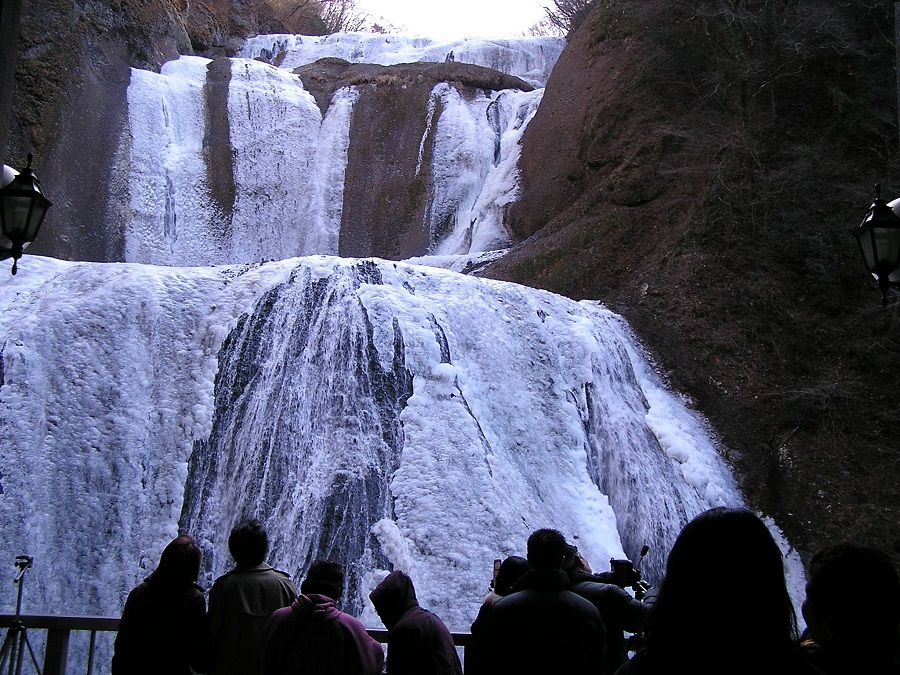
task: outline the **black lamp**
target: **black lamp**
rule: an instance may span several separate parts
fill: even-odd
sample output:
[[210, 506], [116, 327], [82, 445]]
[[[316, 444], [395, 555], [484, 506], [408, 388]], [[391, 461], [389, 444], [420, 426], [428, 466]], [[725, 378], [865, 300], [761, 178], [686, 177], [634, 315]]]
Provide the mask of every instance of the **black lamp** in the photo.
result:
[[887, 289], [900, 287], [900, 217], [880, 198], [880, 185], [875, 184], [875, 199], [865, 218], [854, 233], [859, 243], [867, 269], [871, 272], [877, 281], [883, 297], [883, 306], [887, 305]]
[[42, 194], [38, 181], [31, 168], [33, 156], [29, 152], [28, 159], [28, 166], [12, 179], [10, 183], [0, 189], [0, 225], [3, 235], [10, 245], [0, 247], [0, 260], [13, 258], [12, 275], [17, 274], [17, 262], [23, 253], [23, 249], [36, 239], [38, 232], [47, 210], [53, 204]]

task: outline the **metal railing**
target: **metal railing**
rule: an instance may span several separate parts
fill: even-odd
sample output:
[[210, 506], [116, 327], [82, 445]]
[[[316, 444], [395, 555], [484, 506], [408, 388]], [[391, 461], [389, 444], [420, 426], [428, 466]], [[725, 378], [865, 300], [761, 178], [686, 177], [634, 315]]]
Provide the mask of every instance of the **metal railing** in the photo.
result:
[[[70, 636], [73, 631], [89, 631], [90, 635], [86, 675], [93, 674], [97, 632], [117, 632], [120, 618], [104, 617], [36, 615], [21, 615], [19, 619], [23, 628], [46, 631], [47, 637], [42, 669], [42, 675], [66, 675]], [[471, 642], [471, 633], [465, 632], [451, 633], [456, 646], [462, 648], [465, 656], [465, 649]], [[381, 629], [366, 629], [369, 635], [375, 640], [383, 644], [387, 642], [388, 631]], [[12, 614], [0, 614], [0, 629], [8, 629], [16, 625], [16, 616]], [[26, 653], [23, 657], [30, 660], [30, 656]], [[22, 671], [26, 673], [30, 670], [26, 668]], [[28, 649], [23, 645], [20, 649]]]

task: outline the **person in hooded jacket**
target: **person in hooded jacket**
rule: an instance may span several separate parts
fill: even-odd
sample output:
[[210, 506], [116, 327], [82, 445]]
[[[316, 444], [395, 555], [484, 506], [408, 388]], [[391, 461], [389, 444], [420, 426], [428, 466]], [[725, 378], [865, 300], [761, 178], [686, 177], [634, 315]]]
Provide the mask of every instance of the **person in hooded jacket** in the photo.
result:
[[441, 619], [433, 613], [419, 606], [412, 580], [403, 571], [393, 571], [369, 595], [375, 609], [388, 631], [386, 675], [462, 675], [462, 667], [451, 634]]
[[370, 637], [361, 623], [353, 617], [338, 610], [335, 603], [341, 598], [344, 585], [344, 572], [338, 563], [320, 560], [312, 564], [301, 586], [301, 593], [291, 606], [275, 611], [267, 622], [262, 637], [263, 675], [288, 675], [296, 673], [311, 675], [381, 675], [384, 655], [381, 645]]
[[162, 552], [158, 567], [149, 577], [130, 592], [126, 601], [115, 642], [111, 668], [112, 675], [189, 675], [193, 671], [206, 673], [208, 662], [208, 632], [205, 602], [202, 589], [196, 584], [201, 562], [201, 552], [189, 535], [181, 535], [169, 543]]

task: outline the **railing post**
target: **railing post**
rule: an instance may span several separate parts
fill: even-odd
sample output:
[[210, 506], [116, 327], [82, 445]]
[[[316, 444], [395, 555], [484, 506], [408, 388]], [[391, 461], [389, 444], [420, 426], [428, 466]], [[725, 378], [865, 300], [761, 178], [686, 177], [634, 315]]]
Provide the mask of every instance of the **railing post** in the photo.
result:
[[97, 630], [91, 630], [90, 635], [89, 651], [88, 656], [87, 675], [92, 675], [93, 670], [93, 666], [96, 644], [96, 638]]
[[68, 629], [48, 629], [47, 634], [47, 640], [43, 670], [43, 675], [65, 675], [70, 632]]

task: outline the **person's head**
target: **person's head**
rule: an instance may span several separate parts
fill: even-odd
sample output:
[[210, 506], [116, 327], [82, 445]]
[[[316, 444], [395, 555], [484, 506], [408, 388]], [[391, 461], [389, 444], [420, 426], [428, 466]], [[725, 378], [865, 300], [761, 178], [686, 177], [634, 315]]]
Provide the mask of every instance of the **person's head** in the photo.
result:
[[[796, 618], [785, 580], [782, 554], [765, 524], [752, 512], [742, 509], [715, 508], [701, 513], [687, 524], [676, 539], [667, 561], [666, 574], [651, 612], [647, 629], [648, 645], [667, 654], [681, 651], [686, 656], [700, 652], [711, 655], [716, 652], [746, 649], [753, 644], [752, 654], [763, 658], [791, 648], [797, 637]], [[695, 651], [689, 645], [698, 645]]]
[[410, 609], [418, 605], [414, 587], [411, 578], [403, 572], [398, 570], [390, 573], [369, 595], [375, 609], [387, 629], [391, 631], [401, 617]]
[[810, 561], [806, 597], [802, 609], [811, 637], [821, 646], [865, 644], [867, 649], [877, 649], [895, 642], [900, 621], [900, 578], [889, 557], [880, 550], [848, 542], [843, 542], [825, 548], [816, 553]]
[[243, 519], [231, 531], [228, 541], [229, 550], [238, 567], [256, 567], [264, 561], [268, 548], [268, 537], [260, 522], [254, 519]]
[[563, 535], [555, 529], [541, 529], [534, 532], [527, 541], [527, 560], [534, 570], [561, 570], [568, 551], [567, 543]]
[[317, 594], [326, 596], [336, 601], [340, 599], [344, 586], [344, 573], [342, 567], [337, 563], [329, 561], [317, 560], [311, 565], [301, 586], [300, 592], [304, 595]]
[[159, 583], [171, 586], [185, 586], [196, 582], [198, 577], [201, 563], [201, 552], [189, 535], [184, 534], [177, 537], [168, 544], [162, 552], [158, 566], [150, 578], [154, 583]]
[[504, 596], [508, 595], [516, 582], [530, 570], [530, 566], [527, 560], [518, 556], [508, 556], [500, 565], [494, 586], [494, 591], [497, 595]]

